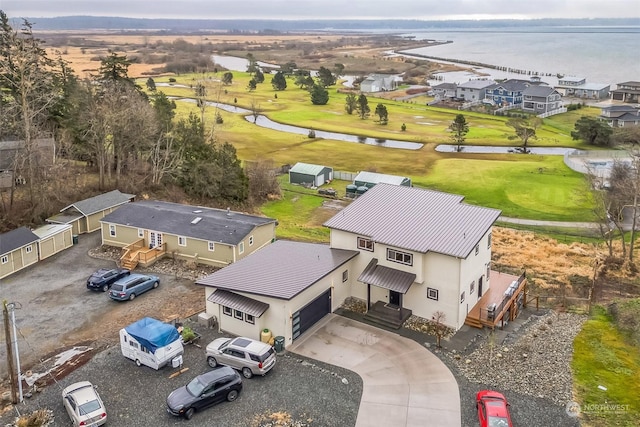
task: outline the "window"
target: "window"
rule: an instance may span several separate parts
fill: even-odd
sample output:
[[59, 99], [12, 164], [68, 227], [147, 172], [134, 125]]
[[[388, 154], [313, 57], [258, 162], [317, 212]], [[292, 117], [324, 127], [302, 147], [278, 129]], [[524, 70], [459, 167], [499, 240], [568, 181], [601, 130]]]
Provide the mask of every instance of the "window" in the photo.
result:
[[430, 299], [438, 301], [438, 295], [439, 291], [437, 289], [431, 288], [427, 288], [427, 298]]
[[244, 251], [244, 242], [240, 242], [239, 247], [239, 254], [242, 254]]
[[473, 294], [475, 289], [475, 281], [472, 281], [470, 285], [470, 294]]
[[475, 246], [475, 255], [478, 255], [479, 253], [479, 244]]
[[252, 246], [254, 242], [254, 238], [255, 237], [251, 236], [249, 238], [249, 246]]
[[179, 236], [178, 239], [178, 245], [181, 246], [187, 246], [186, 239], [187, 238], [183, 236]]
[[491, 248], [491, 244], [492, 236], [490, 232], [488, 235], [488, 239], [487, 248]]
[[210, 241], [208, 243], [208, 250], [210, 251], [214, 251], [215, 249], [215, 243]]
[[144, 238], [144, 230], [140, 228], [137, 229], [137, 234], [139, 238]]
[[4, 264], [8, 263], [8, 256], [4, 255], [6, 256], [2, 256], [2, 258], [0, 260], [1, 263]]
[[486, 274], [487, 280], [489, 279], [490, 275], [490, 263], [487, 263], [486, 266]]
[[110, 225], [109, 226], [109, 233], [111, 237], [116, 237], [116, 226], [112, 224]]
[[254, 316], [249, 314], [245, 314], [245, 321], [250, 324], [255, 324], [255, 320]]
[[33, 248], [32, 249], [32, 245], [30, 245], [26, 247], [26, 253], [31, 253]]
[[372, 240], [370, 239], [365, 238], [361, 237], [357, 237], [357, 248], [369, 251], [373, 251], [374, 249], [374, 244]]
[[344, 270], [342, 274], [342, 281], [343, 283], [348, 281], [348, 270]]
[[465, 292], [462, 292], [460, 298], [460, 303], [463, 303], [465, 299]]
[[239, 310], [235, 309], [233, 310], [234, 314], [234, 318], [242, 320], [243, 318], [243, 312]]
[[133, 341], [129, 341], [130, 346], [136, 348], [134, 349], [139, 349], [139, 347], [137, 343]]
[[223, 307], [223, 314], [230, 316], [232, 315], [232, 309], [230, 307], [224, 306]]
[[408, 265], [412, 265], [412, 254], [394, 250], [395, 249], [387, 249], [387, 260], [399, 263]]

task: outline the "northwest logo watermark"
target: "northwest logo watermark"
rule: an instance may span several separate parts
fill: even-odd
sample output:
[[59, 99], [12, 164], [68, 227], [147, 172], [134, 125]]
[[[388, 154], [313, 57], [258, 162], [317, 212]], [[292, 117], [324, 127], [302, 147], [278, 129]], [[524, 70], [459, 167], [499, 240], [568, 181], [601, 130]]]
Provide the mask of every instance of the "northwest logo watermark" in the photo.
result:
[[586, 404], [582, 405], [572, 401], [567, 403], [565, 410], [570, 417], [576, 417], [583, 413], [587, 414], [604, 413], [610, 413], [618, 414], [625, 413], [630, 411], [630, 405], [626, 404], [613, 404], [609, 403], [597, 404]]

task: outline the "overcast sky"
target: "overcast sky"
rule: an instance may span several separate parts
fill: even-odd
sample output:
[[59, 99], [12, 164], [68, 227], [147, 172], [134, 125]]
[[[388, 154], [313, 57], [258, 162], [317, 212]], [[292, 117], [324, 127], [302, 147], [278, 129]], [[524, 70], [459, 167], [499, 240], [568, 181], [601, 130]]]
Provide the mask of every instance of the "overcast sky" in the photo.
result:
[[0, 7], [10, 18], [27, 17], [48, 17], [78, 15], [111, 16], [145, 18], [252, 19], [409, 19], [432, 20], [461, 19], [591, 18], [607, 18], [640, 17], [640, 0], [171, 0], [0, 0]]

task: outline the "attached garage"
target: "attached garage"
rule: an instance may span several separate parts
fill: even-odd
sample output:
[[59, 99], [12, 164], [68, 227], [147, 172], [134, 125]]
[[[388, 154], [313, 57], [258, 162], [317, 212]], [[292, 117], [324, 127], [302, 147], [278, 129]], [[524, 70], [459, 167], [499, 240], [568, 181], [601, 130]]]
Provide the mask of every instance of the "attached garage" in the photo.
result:
[[220, 329], [238, 335], [260, 340], [263, 329], [269, 329], [274, 336], [284, 336], [285, 344], [290, 344], [326, 315], [338, 308], [350, 294], [352, 283], [350, 270], [358, 251], [331, 248], [327, 245], [286, 241], [280, 240], [257, 251], [249, 256], [206, 277], [197, 280], [196, 284], [205, 286], [206, 313], [209, 318], [215, 315]]
[[293, 184], [305, 185], [318, 187], [333, 180], [333, 169], [326, 166], [302, 163], [297, 163], [289, 170], [289, 182]]
[[292, 339], [295, 340], [297, 338], [327, 314], [331, 313], [331, 289], [329, 289], [304, 307], [292, 315]]
[[73, 245], [73, 241], [72, 226], [67, 224], [66, 225], [50, 224], [34, 229], [33, 233], [39, 237], [38, 246], [38, 254], [40, 261], [70, 247]]

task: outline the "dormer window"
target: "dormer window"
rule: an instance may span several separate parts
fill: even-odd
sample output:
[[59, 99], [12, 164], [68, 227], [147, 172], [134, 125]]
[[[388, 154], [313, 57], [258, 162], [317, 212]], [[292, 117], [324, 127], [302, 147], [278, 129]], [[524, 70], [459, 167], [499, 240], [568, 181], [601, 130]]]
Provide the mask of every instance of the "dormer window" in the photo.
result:
[[357, 248], [369, 251], [373, 252], [374, 248], [374, 242], [370, 239], [365, 238], [361, 237], [357, 237]]

